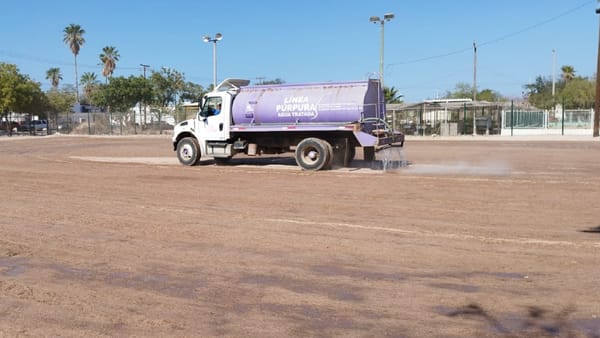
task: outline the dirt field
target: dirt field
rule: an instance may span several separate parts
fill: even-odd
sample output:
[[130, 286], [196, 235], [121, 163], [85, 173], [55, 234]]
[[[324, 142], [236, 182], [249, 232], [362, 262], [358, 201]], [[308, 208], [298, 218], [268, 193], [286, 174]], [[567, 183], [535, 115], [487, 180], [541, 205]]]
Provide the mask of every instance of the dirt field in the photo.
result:
[[318, 172], [302, 172], [289, 157], [234, 160], [230, 165], [178, 166], [168, 137], [86, 137], [46, 136], [0, 138], [0, 178], [3, 189], [0, 199], [0, 336], [186, 336], [228, 336], [281, 337], [289, 336], [448, 337], [551, 334], [589, 336], [600, 335], [600, 161], [600, 141], [484, 141], [407, 140], [404, 155], [410, 166], [385, 172], [357, 158], [352, 168]]

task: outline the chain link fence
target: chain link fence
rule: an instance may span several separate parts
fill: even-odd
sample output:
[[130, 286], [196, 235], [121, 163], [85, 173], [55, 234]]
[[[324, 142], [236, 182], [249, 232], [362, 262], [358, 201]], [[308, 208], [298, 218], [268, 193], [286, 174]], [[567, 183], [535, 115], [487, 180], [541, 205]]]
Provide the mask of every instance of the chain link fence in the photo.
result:
[[594, 109], [570, 109], [559, 106], [552, 110], [541, 110], [526, 104], [509, 102], [495, 103], [480, 101], [443, 99], [425, 101], [421, 103], [412, 105], [394, 104], [387, 105], [387, 119], [394, 129], [403, 132], [407, 135], [429, 136], [434, 135], [447, 136], [470, 135], [542, 135], [549, 134], [592, 135]]
[[[524, 104], [479, 102], [467, 100], [431, 100], [412, 105], [398, 104], [388, 104], [386, 119], [393, 129], [409, 135], [429, 136], [434, 135], [447, 136], [470, 135], [532, 135], [555, 134], [592, 135], [594, 109], [564, 109], [560, 107], [554, 110], [540, 110]], [[29, 125], [33, 119], [29, 114], [14, 114], [0, 121], [0, 135], [44, 135], [56, 133], [82, 135], [124, 135], [147, 134], [170, 134], [177, 123], [195, 117], [198, 111], [198, 104], [183, 104], [171, 109], [143, 108], [132, 109], [126, 112], [102, 112], [64, 113], [50, 116], [47, 122], [48, 130], [40, 130], [24, 127]]]
[[432, 100], [412, 105], [399, 105], [393, 104], [387, 105], [388, 122], [397, 130], [409, 135], [418, 135], [423, 136], [434, 135], [447, 136], [470, 135], [485, 135], [500, 134], [503, 104], [483, 102], [475, 102], [464, 100]]
[[124, 135], [147, 134], [170, 134], [177, 123], [195, 117], [198, 111], [198, 104], [184, 104], [173, 108], [160, 109], [152, 107], [145, 107], [133, 109], [126, 112], [110, 112], [90, 111], [78, 113], [65, 113], [54, 116], [49, 120], [49, 132], [54, 133], [84, 135]]

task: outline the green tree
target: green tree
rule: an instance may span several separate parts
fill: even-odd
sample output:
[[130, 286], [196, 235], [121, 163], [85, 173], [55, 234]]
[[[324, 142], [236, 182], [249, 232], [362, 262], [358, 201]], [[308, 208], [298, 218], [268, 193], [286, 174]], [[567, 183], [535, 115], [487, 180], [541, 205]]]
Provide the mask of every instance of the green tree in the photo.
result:
[[464, 82], [460, 82], [455, 85], [455, 87], [454, 91], [447, 91], [445, 97], [445, 98], [452, 99], [461, 99], [472, 98], [473, 96], [473, 87], [469, 84]]
[[[445, 98], [452, 99], [468, 99], [473, 97], [473, 87], [467, 83], [461, 82], [456, 85], [454, 91], [450, 92], [450, 91], [447, 92]], [[496, 102], [504, 99], [500, 93], [491, 89], [483, 89], [477, 93], [477, 100], [482, 101]]]
[[[32, 80], [26, 75], [21, 74], [17, 65], [0, 62], [0, 117], [8, 121], [12, 120], [10, 117], [11, 112], [15, 112], [35, 114], [42, 118], [46, 117], [45, 112], [48, 106], [46, 97], [40, 88], [40, 84]], [[10, 134], [10, 124], [7, 124], [7, 130]]]
[[85, 42], [83, 35], [85, 34], [85, 30], [80, 27], [82, 26], [75, 24], [71, 24], [63, 30], [64, 35], [63, 38], [63, 42], [68, 45], [72, 52], [74, 56], [75, 80], [76, 94], [77, 102], [79, 102], [78, 72], [77, 67], [77, 56], [79, 53], [81, 47]]
[[5, 117], [8, 112], [12, 110], [14, 111], [18, 105], [19, 96], [17, 90], [18, 86], [24, 81], [24, 76], [20, 74], [16, 65], [4, 63], [0, 63], [0, 112], [2, 113], [2, 117]]
[[121, 77], [114, 77], [106, 84], [99, 85], [95, 91], [91, 95], [92, 101], [96, 104], [100, 106], [113, 108], [119, 114], [120, 126], [123, 127], [123, 114], [127, 112], [139, 102], [144, 100], [151, 101], [152, 97], [151, 87], [148, 80], [140, 76], [130, 76], [129, 78]]
[[103, 52], [99, 56], [101, 61], [103, 65], [103, 69], [102, 74], [106, 77], [107, 81], [112, 76], [115, 69], [117, 61], [119, 61], [120, 56], [117, 49], [112, 46], [107, 46], [103, 48]]
[[570, 108], [591, 108], [594, 106], [595, 98], [595, 84], [587, 78], [577, 77], [568, 82], [558, 95], [560, 102], [564, 102], [564, 106]]
[[477, 94], [477, 100], [482, 101], [494, 102], [503, 101], [504, 97], [499, 93], [490, 89], [484, 89]]
[[595, 97], [595, 86], [593, 80], [575, 75], [575, 69], [571, 66], [565, 65], [561, 67], [562, 74], [560, 82], [555, 83], [555, 97], [552, 96], [552, 80], [548, 77], [538, 76], [534, 83], [528, 84], [524, 86], [529, 103], [539, 108], [548, 109], [552, 108], [558, 103], [564, 102], [565, 107], [572, 108], [586, 108], [591, 107]]
[[555, 100], [552, 96], [552, 80], [547, 77], [538, 76], [534, 83], [528, 84], [523, 87], [526, 91], [525, 95], [530, 104], [536, 107], [546, 109], [551, 107], [555, 105]]
[[140, 85], [140, 96], [139, 100], [140, 104], [140, 115], [143, 104], [144, 110], [143, 121], [140, 121], [140, 124], [146, 124], [147, 118], [146, 114], [147, 110], [148, 103], [152, 103], [154, 96], [154, 89], [150, 79], [148, 79], [144, 76], [139, 76], [138, 82]]
[[399, 94], [396, 88], [392, 86], [393, 87], [384, 87], [384, 95], [385, 103], [390, 104], [402, 103], [402, 99], [403, 95]]
[[69, 121], [69, 114], [73, 105], [76, 101], [76, 95], [74, 90], [70, 90], [68, 87], [60, 90], [52, 90], [46, 93], [48, 100], [48, 111], [51, 115], [49, 117], [53, 119], [56, 125], [58, 126], [58, 118], [61, 114], [65, 114], [65, 118]]
[[48, 69], [46, 73], [46, 80], [50, 80], [53, 90], [57, 90], [59, 85], [59, 82], [63, 79], [60, 70], [60, 68], [54, 67], [49, 69]]
[[5, 118], [9, 111], [37, 114], [43, 117], [47, 102], [44, 93], [41, 91], [40, 84], [32, 80], [26, 75], [21, 74], [16, 65], [4, 63], [0, 62], [0, 111]]
[[110, 82], [104, 87], [105, 92], [105, 96], [108, 100], [108, 105], [115, 108], [115, 110], [122, 113], [127, 111], [131, 108], [134, 107], [141, 97], [141, 85], [139, 81], [139, 77], [130, 76], [129, 78], [119, 77], [112, 78]]
[[196, 101], [200, 100], [202, 96], [206, 93], [203, 87], [200, 85], [190, 82], [185, 82], [182, 89], [181, 94], [181, 100], [185, 100]]
[[163, 67], [160, 72], [152, 72], [150, 78], [154, 91], [154, 103], [163, 108], [168, 106], [171, 103], [176, 103], [179, 98], [180, 100], [180, 94], [184, 87], [184, 75], [176, 70], [171, 70], [173, 69]]
[[[159, 114], [158, 119], [160, 129], [160, 124], [162, 120], [162, 116], [167, 107], [171, 104], [177, 104], [181, 103], [182, 97], [182, 92], [184, 87], [185, 81], [183, 73], [172, 69], [163, 67], [160, 72], [153, 72], [150, 78], [153, 88], [154, 97], [153, 101], [158, 107]], [[162, 129], [159, 130], [162, 134]]]

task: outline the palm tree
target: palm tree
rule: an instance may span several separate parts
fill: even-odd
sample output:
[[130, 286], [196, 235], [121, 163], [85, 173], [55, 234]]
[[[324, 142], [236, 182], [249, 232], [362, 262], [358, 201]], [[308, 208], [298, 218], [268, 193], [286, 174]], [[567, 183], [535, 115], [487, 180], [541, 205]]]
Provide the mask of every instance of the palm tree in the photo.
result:
[[402, 103], [402, 99], [400, 99], [404, 96], [400, 94], [399, 95], [397, 89], [394, 87], [384, 87], [384, 95], [385, 103], [392, 104], [398, 103]]
[[108, 77], [111, 77], [116, 67], [116, 62], [119, 61], [120, 56], [117, 49], [112, 46], [107, 46], [103, 48], [103, 53], [99, 56], [101, 61], [103, 64], [103, 69], [102, 73], [106, 78], [108, 82]]
[[[105, 76], [107, 84], [109, 77], [111, 77], [116, 67], [116, 63], [119, 59], [120, 56], [116, 48], [112, 46], [107, 46], [103, 48], [103, 53], [99, 55], [100, 59], [103, 64], [103, 69], [102, 74]], [[112, 126], [112, 115], [110, 105], [108, 105], [108, 109], [110, 121], [110, 129], [111, 135], [113, 131]]]
[[573, 66], [567, 65], [565, 65], [561, 67], [563, 81], [568, 82], [574, 79], [575, 77], [575, 70]]
[[51, 81], [52, 89], [57, 91], [59, 83], [63, 78], [62, 79], [62, 75], [60, 72], [60, 68], [53, 67], [53, 68], [48, 69], [46, 73], [46, 79]]
[[81, 82], [84, 88], [84, 94], [88, 101], [90, 100], [90, 97], [95, 86], [98, 82], [96, 74], [92, 72], [86, 72], [82, 74], [81, 78]]
[[85, 30], [82, 29], [80, 25], [75, 24], [71, 24], [65, 28], [63, 32], [64, 32], [63, 42], [68, 45], [72, 52], [74, 56], [75, 75], [75, 79], [76, 93], [77, 102], [79, 102], [79, 89], [78, 84], [77, 61], [77, 56], [79, 53], [81, 46], [85, 43], [85, 39], [83, 38], [83, 34], [85, 34]]

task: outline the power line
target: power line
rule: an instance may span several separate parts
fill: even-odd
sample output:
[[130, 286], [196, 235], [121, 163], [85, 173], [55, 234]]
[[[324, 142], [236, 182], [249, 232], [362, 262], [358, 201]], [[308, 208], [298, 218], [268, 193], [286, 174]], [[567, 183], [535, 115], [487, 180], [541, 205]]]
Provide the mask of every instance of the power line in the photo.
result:
[[[595, 2], [595, 0], [591, 0], [555, 16], [519, 30], [482, 43], [478, 43], [479, 46], [483, 46], [493, 44], [524, 33], [557, 20], [574, 12], [590, 4]], [[467, 47], [465, 48], [442, 54], [427, 57], [419, 58], [411, 60], [394, 63], [389, 64], [389, 66], [411, 64], [418, 63], [435, 59], [445, 58], [450, 56], [464, 53], [472, 50], [472, 47]]]
[[493, 40], [487, 41], [479, 45], [485, 45], [492, 44], [523, 33], [557, 20], [574, 12], [594, 2], [595, 1], [589, 1], [574, 8], [555, 16], [548, 19], [515, 32], [507, 34]]
[[[74, 64], [71, 62], [61, 61], [53, 59], [45, 58], [38, 57], [20, 53], [17, 53], [5, 50], [0, 50], [0, 56], [5, 56], [13, 59], [24, 60], [30, 61], [38, 63], [51, 65], [56, 66], [71, 66]], [[103, 67], [100, 65], [78, 64], [78, 68], [97, 69]], [[127, 67], [119, 66], [118, 68], [121, 70], [138, 70], [140, 67]]]

